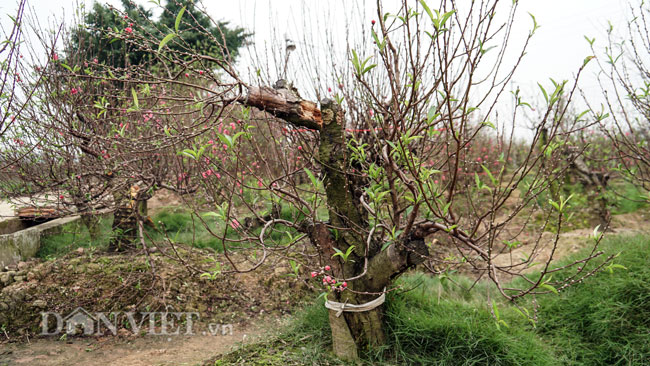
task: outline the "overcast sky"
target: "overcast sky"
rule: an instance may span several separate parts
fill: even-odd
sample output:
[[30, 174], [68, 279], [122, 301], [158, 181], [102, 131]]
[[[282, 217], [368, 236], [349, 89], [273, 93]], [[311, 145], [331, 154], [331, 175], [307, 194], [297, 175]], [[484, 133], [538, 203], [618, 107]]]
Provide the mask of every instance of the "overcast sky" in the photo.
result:
[[[522, 36], [528, 33], [532, 24], [528, 11], [534, 14], [540, 27], [529, 48], [528, 53], [516, 74], [513, 82], [521, 87], [522, 91], [532, 91], [537, 88], [537, 82], [547, 83], [549, 76], [557, 80], [570, 79], [591, 52], [584, 36], [595, 37], [597, 46], [604, 47], [608, 20], [622, 28], [627, 12], [628, 1], [622, 0], [519, 0], [519, 7], [514, 34]], [[335, 0], [324, 1], [278, 0], [203, 0], [210, 15], [216, 20], [225, 20], [254, 32], [254, 43], [259, 46], [271, 41], [271, 27], [276, 26], [277, 33], [299, 41], [305, 31], [303, 11], [306, 4], [326, 13], [321, 19], [307, 19], [311, 23], [322, 22], [340, 28], [353, 17], [368, 17], [367, 22], [376, 17], [374, 11], [375, 1], [368, 1], [361, 6], [361, 14], [351, 14], [350, 4], [357, 4], [353, 1]], [[34, 8], [42, 19], [53, 16], [60, 17], [65, 13], [69, 20], [77, 1], [67, 0], [28, 0], [29, 4]], [[593, 76], [597, 68], [588, 69], [581, 82], [581, 86], [596, 98], [598, 90]], [[7, 24], [7, 14], [12, 14], [16, 6], [14, 0], [0, 0], [0, 9], [3, 26]], [[384, 5], [387, 10], [399, 3], [399, 0], [385, 0]], [[240, 59], [240, 68], [245, 68], [248, 59], [245, 51]], [[78, 0], [89, 8], [95, 0]], [[119, 5], [120, 0], [108, 0], [110, 4]], [[309, 47], [313, 45], [298, 44], [297, 47]], [[147, 1], [138, 1], [147, 7]], [[436, 2], [429, 0], [432, 5]]]

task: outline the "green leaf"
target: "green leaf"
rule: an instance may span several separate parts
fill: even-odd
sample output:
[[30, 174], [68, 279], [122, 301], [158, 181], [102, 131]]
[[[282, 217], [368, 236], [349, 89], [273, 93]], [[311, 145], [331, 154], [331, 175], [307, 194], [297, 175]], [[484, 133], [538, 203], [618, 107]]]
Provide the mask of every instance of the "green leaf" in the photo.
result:
[[613, 273], [613, 269], [617, 269], [615, 268], [626, 270], [628, 269], [624, 266], [619, 264], [615, 264], [613, 263], [606, 267], [610, 273]]
[[351, 254], [355, 247], [353, 244], [352, 246], [348, 247], [348, 248], [344, 254], [340, 249], [336, 248], [332, 248], [334, 249], [336, 253], [333, 256], [332, 254], [332, 259], [337, 256], [338, 256], [342, 257], [343, 261], [343, 262], [347, 262], [347, 260], [350, 254]]
[[539, 26], [534, 15], [533, 14], [529, 12], [528, 14], [530, 15], [532, 19], [534, 24], [533, 29], [531, 32], [531, 34], [534, 34], [535, 32], [539, 27]]
[[392, 241], [388, 241], [388, 240], [384, 242], [380, 251], [384, 251], [387, 248], [392, 244]]
[[384, 47], [385, 47], [386, 43], [385, 41], [380, 41], [378, 36], [374, 30], [375, 29], [371, 29], [371, 33], [376, 44], [380, 51], [383, 51]]
[[233, 142], [232, 138], [228, 135], [223, 134], [219, 134], [218, 136], [221, 141], [229, 147], [227, 148], [232, 148], [233, 144]]
[[239, 132], [234, 135], [232, 139], [233, 143], [236, 142], [237, 139], [241, 136], [246, 134], [246, 132], [242, 132], [244, 131], [240, 132]]
[[353, 49], [351, 50], [352, 54], [352, 59], [353, 65], [355, 68], [357, 74], [360, 74], [361, 68], [361, 67], [358, 56], [355, 50]]
[[549, 99], [548, 95], [546, 91], [540, 83], [538, 83], [538, 85], [542, 92], [544, 96], [545, 100], [547, 103], [548, 105]]
[[313, 186], [317, 188], [318, 186], [319, 188], [319, 181], [312, 172], [308, 168], [304, 168], [305, 171], [311, 181]]
[[428, 6], [424, 0], [419, 0], [420, 3], [432, 21], [433, 23], [434, 21], [434, 16], [431, 10]]
[[203, 213], [202, 216], [207, 217], [213, 217], [222, 218], [222, 215], [219, 214], [213, 211], [211, 211], [209, 212]]
[[183, 155], [192, 159], [197, 160], [197, 153], [190, 149], [186, 149], [176, 153], [179, 155]]
[[137, 93], [133, 87], [131, 90], [131, 92], [133, 97], [133, 101], [136, 108], [139, 108], [139, 103]]
[[493, 128], [492, 129], [496, 130], [496, 128], [494, 124], [489, 121], [485, 121], [480, 124], [486, 126]]
[[443, 15], [441, 20], [440, 21], [439, 26], [441, 27], [445, 26], [444, 25], [448, 20], [456, 11], [454, 10], [451, 11], [444, 14]]
[[583, 116], [589, 112], [590, 112], [590, 110], [586, 110], [582, 112], [575, 117], [575, 121], [577, 122], [581, 121], [581, 119]]
[[180, 11], [177, 16], [175, 22], [175, 31], [178, 33], [181, 20], [182, 17], [186, 9], [186, 6], [184, 6]]
[[497, 183], [497, 180], [490, 171], [485, 165], [481, 165], [481, 166], [486, 173], [489, 177], [496, 189]]
[[448, 202], [443, 208], [443, 213], [446, 217], [448, 215], [449, 209], [452, 203], [453, 202]]
[[437, 111], [437, 107], [435, 106], [431, 106], [428, 111], [427, 115], [427, 119], [428, 123], [430, 123], [434, 121], [440, 114]]
[[370, 65], [371, 66], [365, 68], [362, 72], [362, 74], [364, 74], [371, 70], [372, 69], [378, 65], [375, 64], [374, 64]]
[[599, 232], [600, 226], [601, 225], [597, 225], [593, 231], [592, 236], [592, 238], [596, 241], [597, 241], [602, 237], [603, 233], [601, 232]]
[[170, 41], [175, 37], [177, 36], [176, 33], [170, 33], [162, 39], [159, 45], [158, 52], [160, 52], [163, 47]]
[[560, 295], [559, 294], [558, 290], [554, 287], [546, 283], [542, 284], [541, 283], [540, 287], [548, 290], [556, 294], [556, 295]]
[[479, 190], [486, 189], [490, 191], [491, 193], [492, 189], [489, 186], [485, 185], [480, 179], [477, 173], [475, 173], [475, 181], [476, 185]]

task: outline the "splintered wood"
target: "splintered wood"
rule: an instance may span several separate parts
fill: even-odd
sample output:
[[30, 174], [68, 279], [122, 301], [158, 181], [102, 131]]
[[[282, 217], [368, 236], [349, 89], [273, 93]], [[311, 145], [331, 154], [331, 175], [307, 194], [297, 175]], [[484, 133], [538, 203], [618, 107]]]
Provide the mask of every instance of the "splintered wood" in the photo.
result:
[[322, 129], [322, 119], [321, 112], [315, 103], [310, 101], [304, 100], [293, 90], [286, 88], [282, 88], [276, 89], [268, 87], [250, 87], [247, 99], [246, 104], [268, 112], [277, 117], [285, 120], [295, 125], [317, 130]]

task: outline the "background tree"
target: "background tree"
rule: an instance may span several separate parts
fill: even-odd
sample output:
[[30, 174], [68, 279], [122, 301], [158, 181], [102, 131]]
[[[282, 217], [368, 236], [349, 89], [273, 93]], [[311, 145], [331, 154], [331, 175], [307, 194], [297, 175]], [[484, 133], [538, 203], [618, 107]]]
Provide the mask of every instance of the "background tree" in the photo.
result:
[[[27, 142], [22, 134], [15, 128], [19, 126], [19, 117], [22, 111], [36, 99], [37, 90], [43, 80], [43, 70], [39, 68], [31, 68], [35, 55], [31, 53], [29, 48], [25, 43], [26, 28], [25, 11], [26, 1], [22, 0], [17, 3], [17, 10], [15, 15], [9, 15], [13, 25], [8, 29], [2, 29], [3, 41], [0, 46], [0, 99], [0, 172], [6, 177], [15, 177], [14, 166], [16, 159], [24, 155], [13, 156], [8, 153], [15, 148], [19, 148], [24, 154], [28, 151], [22, 149]], [[6, 193], [4, 184], [10, 184], [11, 180], [0, 181], [0, 195]], [[62, 29], [54, 30], [52, 39], [55, 43]], [[47, 50], [53, 50], [53, 43], [45, 45]], [[11, 187], [19, 190], [21, 187]], [[52, 59], [48, 58], [48, 63]]]
[[[239, 53], [239, 49], [246, 44], [250, 34], [240, 27], [229, 27], [228, 22], [214, 22], [203, 12], [196, 8], [195, 0], [171, 1], [166, 2], [158, 19], [154, 19], [153, 12], [129, 0], [122, 0], [122, 9], [117, 9], [107, 4], [95, 2], [91, 11], [84, 16], [83, 22], [71, 30], [69, 48], [69, 52], [83, 52], [83, 60], [96, 60], [100, 63], [122, 68], [128, 65], [142, 65], [153, 66], [150, 50], [140, 48], [134, 43], [120, 41], [115, 33], [129, 35], [133, 37], [152, 37], [159, 42], [171, 31], [177, 31], [181, 36], [171, 41], [168, 46], [175, 50], [191, 53], [200, 53], [217, 58], [235, 59]], [[183, 8], [185, 14], [176, 30], [176, 18]]]
[[[604, 49], [597, 49], [600, 44], [596, 39], [588, 39], [595, 54], [600, 55], [597, 59], [600, 70], [598, 77], [603, 94], [605, 105], [598, 106], [587, 100], [595, 119], [601, 120], [600, 131], [612, 142], [618, 165], [616, 169], [625, 178], [647, 192], [650, 191], [650, 147], [648, 143], [650, 136], [650, 66], [647, 55], [650, 51], [650, 36], [647, 25], [650, 8], [648, 3], [642, 1], [629, 3], [630, 19], [620, 34], [611, 24], [607, 30], [607, 40]], [[643, 202], [650, 202], [650, 194], [628, 198]]]
[[[109, 249], [119, 251], [132, 248], [138, 225], [146, 215], [146, 201], [158, 189], [164, 187], [184, 192], [192, 190], [181, 177], [190, 171], [175, 172], [184, 168], [173, 162], [177, 159], [174, 139], [195, 137], [196, 121], [179, 115], [169, 119], [172, 104], [167, 98], [177, 93], [184, 93], [178, 100], [187, 103], [195, 99], [178, 89], [190, 76], [187, 69], [190, 64], [185, 57], [171, 76], [159, 67], [162, 59], [149, 56], [137, 46], [137, 40], [145, 39], [146, 33], [158, 26], [166, 27], [165, 19], [156, 24], [151, 21], [151, 13], [126, 1], [124, 12], [97, 4], [92, 13], [84, 18], [94, 25], [75, 25], [64, 35], [64, 53], [53, 58], [52, 65], [37, 66], [47, 72], [47, 83], [39, 86], [39, 102], [21, 113], [20, 134], [30, 137], [30, 143], [8, 155], [20, 160], [17, 170], [24, 180], [34, 182], [34, 194], [53, 193], [60, 208], [70, 206], [83, 216], [91, 234], [96, 232], [97, 221], [96, 210], [101, 207], [114, 209], [114, 233]], [[205, 42], [195, 35], [188, 37], [200, 50], [213, 60], [230, 60], [246, 37], [241, 30], [220, 30], [221, 23], [207, 28], [203, 25]], [[177, 31], [180, 41], [176, 43], [176, 53], [186, 55], [183, 34], [194, 32], [193, 19], [184, 21], [180, 16]], [[220, 71], [218, 62], [208, 61], [201, 65], [193, 65], [192, 75], [217, 75]], [[231, 41], [232, 51], [220, 46], [214, 34], [223, 36], [223, 31], [231, 37], [241, 36], [240, 42]], [[167, 135], [164, 127], [178, 126], [176, 130], [188, 132], [172, 138]], [[162, 97], [151, 98], [151, 90], [162, 89]], [[150, 37], [150, 47], [157, 46], [160, 40]], [[180, 78], [167, 86], [159, 81]], [[138, 25], [131, 24], [127, 19], [138, 19]], [[137, 80], [153, 80], [152, 84], [141, 83]], [[40, 119], [42, 123], [30, 123]]]

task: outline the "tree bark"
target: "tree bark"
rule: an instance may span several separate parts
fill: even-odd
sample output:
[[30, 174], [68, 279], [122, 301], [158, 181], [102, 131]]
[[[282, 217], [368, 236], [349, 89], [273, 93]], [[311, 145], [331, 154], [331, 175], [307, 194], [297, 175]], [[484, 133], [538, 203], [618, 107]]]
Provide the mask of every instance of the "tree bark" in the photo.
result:
[[284, 80], [280, 80], [275, 84], [274, 88], [264, 87], [249, 87], [246, 104], [268, 112], [295, 125], [318, 130], [322, 127], [322, 123], [321, 112], [315, 103], [308, 101], [302, 99], [295, 88]]

